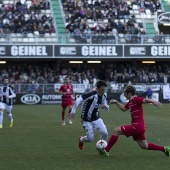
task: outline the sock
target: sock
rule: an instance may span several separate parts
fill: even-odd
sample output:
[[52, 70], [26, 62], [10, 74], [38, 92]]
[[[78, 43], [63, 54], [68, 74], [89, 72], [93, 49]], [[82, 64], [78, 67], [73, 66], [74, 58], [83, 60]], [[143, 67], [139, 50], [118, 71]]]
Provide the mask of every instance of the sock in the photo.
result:
[[155, 150], [164, 152], [165, 151], [163, 146], [160, 146], [156, 144], [150, 143], [148, 143], [148, 150]]
[[109, 152], [113, 145], [117, 142], [118, 138], [118, 136], [114, 135], [112, 135], [109, 140], [107, 147], [104, 149], [108, 152]]
[[7, 114], [11, 122], [12, 118], [12, 113], [8, 113], [10, 114]]
[[62, 119], [64, 122], [65, 112], [65, 111], [62, 111]]
[[83, 142], [89, 142], [89, 138], [88, 140], [87, 136], [82, 136], [84, 137], [81, 137], [80, 141]]
[[4, 124], [3, 123], [3, 113], [4, 112], [0, 111], [0, 125]]
[[68, 119], [70, 119], [70, 115], [71, 109], [69, 109], [68, 115]]

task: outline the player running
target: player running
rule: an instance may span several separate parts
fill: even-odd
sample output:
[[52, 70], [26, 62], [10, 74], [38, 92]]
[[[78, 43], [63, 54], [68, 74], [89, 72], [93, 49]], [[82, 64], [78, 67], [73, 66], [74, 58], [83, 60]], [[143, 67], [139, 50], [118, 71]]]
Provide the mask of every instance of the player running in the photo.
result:
[[148, 102], [148, 103], [152, 103], [159, 108], [161, 107], [161, 103], [157, 101], [150, 99], [139, 97], [135, 95], [136, 91], [135, 87], [129, 85], [129, 86], [126, 87], [124, 91], [124, 96], [130, 101], [125, 105], [124, 105], [120, 103], [116, 100], [113, 99], [109, 102], [111, 103], [115, 103], [118, 107], [118, 108], [124, 112], [128, 110], [129, 109], [130, 110], [131, 118], [131, 124], [127, 125], [119, 126], [121, 127], [116, 127], [113, 131], [112, 135], [109, 140], [107, 147], [103, 150], [98, 150], [100, 155], [109, 156], [109, 152], [113, 145], [117, 142], [119, 135], [124, 135], [127, 137], [132, 136], [134, 141], [136, 141], [141, 148], [143, 149], [160, 151], [164, 153], [168, 156], [170, 155], [170, 147], [168, 146], [160, 146], [156, 144], [148, 142], [147, 143], [145, 135], [146, 127], [144, 121], [143, 109], [142, 104]]
[[67, 107], [69, 107], [68, 118], [69, 124], [72, 124], [72, 120], [70, 116], [70, 113], [73, 105], [73, 101], [72, 96], [74, 93], [73, 89], [73, 85], [70, 83], [70, 79], [69, 77], [65, 77], [65, 81], [64, 84], [61, 85], [59, 90], [55, 90], [55, 92], [57, 92], [62, 95], [62, 105], [61, 103], [62, 107], [62, 125], [65, 125], [65, 112]]

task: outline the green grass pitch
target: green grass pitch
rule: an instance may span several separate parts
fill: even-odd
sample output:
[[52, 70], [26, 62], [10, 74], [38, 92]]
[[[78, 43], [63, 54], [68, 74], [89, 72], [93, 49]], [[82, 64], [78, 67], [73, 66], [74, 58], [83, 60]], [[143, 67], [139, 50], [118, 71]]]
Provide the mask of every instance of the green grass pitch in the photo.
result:
[[[156, 151], [149, 151], [140, 149], [136, 143], [131, 138], [127, 138], [124, 136], [120, 136], [118, 141], [110, 152], [110, 157], [103, 157], [99, 155], [95, 149], [95, 145], [100, 135], [95, 131], [95, 140], [90, 143], [85, 143], [85, 147], [83, 151], [79, 150], [77, 144], [79, 135], [84, 135], [83, 129], [81, 125], [80, 118], [81, 107], [78, 108], [72, 125], [66, 124], [65, 126], [61, 126], [61, 105], [14, 105], [13, 109], [14, 127], [9, 129], [9, 122], [8, 117], [4, 113], [4, 128], [0, 130], [0, 170], [76, 170], [152, 170], [169, 170], [170, 157], [165, 156], [164, 153]], [[145, 120], [147, 127], [146, 135], [148, 142], [152, 142], [161, 145], [170, 145], [170, 104], [163, 104], [161, 110], [150, 104], [144, 104]], [[99, 111], [108, 129], [109, 135], [110, 136], [113, 128], [130, 122], [130, 118], [129, 111], [122, 113], [115, 105], [111, 105], [109, 113], [103, 110]]]

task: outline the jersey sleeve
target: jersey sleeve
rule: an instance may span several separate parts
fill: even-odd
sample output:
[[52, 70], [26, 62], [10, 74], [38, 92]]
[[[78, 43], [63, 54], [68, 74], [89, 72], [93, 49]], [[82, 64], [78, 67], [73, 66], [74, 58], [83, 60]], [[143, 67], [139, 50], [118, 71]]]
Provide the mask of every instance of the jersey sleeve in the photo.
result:
[[142, 104], [144, 99], [144, 98], [136, 96], [136, 97], [133, 98], [133, 102], [137, 104]]
[[16, 94], [13, 88], [14, 87], [10, 87], [10, 90], [9, 88], [11, 95], [10, 94], [9, 98], [15, 98], [16, 96]]
[[128, 109], [129, 109], [129, 102], [125, 104], [125, 108]]
[[93, 91], [86, 94], [83, 94], [82, 97], [83, 100], [87, 100], [88, 98], [91, 99], [97, 92], [98, 91]]
[[63, 85], [61, 85], [59, 89], [59, 91], [63, 91]]

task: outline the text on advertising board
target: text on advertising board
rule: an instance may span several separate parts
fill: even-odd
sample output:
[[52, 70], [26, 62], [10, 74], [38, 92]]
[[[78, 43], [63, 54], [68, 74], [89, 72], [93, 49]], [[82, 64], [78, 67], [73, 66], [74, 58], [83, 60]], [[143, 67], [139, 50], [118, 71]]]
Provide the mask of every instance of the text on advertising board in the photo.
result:
[[146, 48], [144, 47], [130, 47], [130, 54], [133, 55], [146, 55]]
[[14, 56], [46, 56], [48, 55], [46, 51], [46, 46], [12, 46], [11, 49], [11, 55]]
[[60, 47], [60, 55], [76, 55], [76, 47]]
[[151, 49], [151, 55], [154, 56], [169, 56], [170, 54], [170, 46], [152, 46]]
[[116, 47], [114, 46], [82, 46], [82, 55], [85, 56], [89, 56], [87, 55], [94, 56], [117, 56]]

